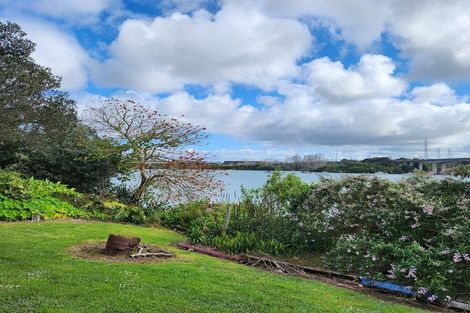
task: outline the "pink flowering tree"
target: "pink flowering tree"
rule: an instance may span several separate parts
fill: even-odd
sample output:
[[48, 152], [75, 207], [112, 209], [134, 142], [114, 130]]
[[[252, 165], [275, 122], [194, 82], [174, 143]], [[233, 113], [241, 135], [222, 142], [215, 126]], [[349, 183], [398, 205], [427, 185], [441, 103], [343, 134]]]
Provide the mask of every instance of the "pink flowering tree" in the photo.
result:
[[154, 196], [158, 196], [160, 201], [179, 200], [188, 200], [207, 196], [220, 191], [221, 183], [216, 177], [216, 172], [208, 169], [204, 157], [193, 148], [207, 138], [203, 128], [163, 115], [156, 111], [130, 100], [126, 101], [113, 99], [105, 101], [99, 105], [90, 108], [89, 113], [90, 122], [102, 136], [112, 139], [115, 144], [113, 148], [102, 151], [102, 153], [117, 154], [120, 158], [120, 168], [122, 173], [138, 174], [138, 182], [132, 192], [132, 202], [137, 204], [152, 190]]

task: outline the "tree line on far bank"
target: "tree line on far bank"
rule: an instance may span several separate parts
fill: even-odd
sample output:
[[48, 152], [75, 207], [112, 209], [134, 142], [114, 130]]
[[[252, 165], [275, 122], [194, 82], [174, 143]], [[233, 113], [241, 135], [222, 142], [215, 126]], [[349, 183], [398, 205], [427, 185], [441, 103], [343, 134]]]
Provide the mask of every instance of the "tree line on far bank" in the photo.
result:
[[375, 173], [380, 172], [392, 174], [401, 174], [413, 172], [415, 168], [406, 164], [400, 163], [386, 157], [369, 158], [362, 160], [352, 160], [344, 159], [340, 161], [327, 161], [320, 155], [308, 155], [305, 157], [295, 156], [283, 162], [266, 162], [262, 161], [242, 162], [244, 161], [237, 162], [211, 163], [212, 168], [245, 170], [273, 170], [296, 171], [326, 172], [343, 173]]

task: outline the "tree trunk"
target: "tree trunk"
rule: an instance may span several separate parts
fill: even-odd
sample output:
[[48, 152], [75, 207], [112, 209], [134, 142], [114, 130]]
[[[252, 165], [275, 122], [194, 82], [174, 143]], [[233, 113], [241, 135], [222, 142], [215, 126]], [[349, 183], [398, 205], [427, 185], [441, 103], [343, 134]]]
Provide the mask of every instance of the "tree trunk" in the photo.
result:
[[132, 201], [136, 204], [138, 204], [147, 189], [148, 185], [148, 177], [145, 172], [145, 169], [141, 169], [143, 170], [140, 170], [140, 182], [139, 186], [134, 192], [132, 196]]

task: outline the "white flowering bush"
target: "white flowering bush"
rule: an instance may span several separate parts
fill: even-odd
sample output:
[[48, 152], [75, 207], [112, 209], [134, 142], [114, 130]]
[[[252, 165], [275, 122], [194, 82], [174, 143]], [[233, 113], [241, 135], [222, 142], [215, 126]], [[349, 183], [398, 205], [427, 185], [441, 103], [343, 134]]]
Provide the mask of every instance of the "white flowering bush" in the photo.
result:
[[323, 179], [312, 191], [311, 195], [304, 203], [298, 215], [306, 234], [311, 234], [311, 249], [326, 253], [326, 265], [342, 272], [351, 272], [378, 279], [393, 281], [408, 286], [432, 301], [442, 301], [449, 297], [457, 297], [470, 293], [470, 184], [464, 180], [452, 179], [437, 180], [424, 176], [417, 175], [396, 183], [370, 176], [346, 177], [341, 180]]
[[182, 222], [177, 218], [178, 225], [192, 225], [186, 230], [191, 241], [211, 245], [232, 253], [254, 250], [258, 252], [273, 254], [285, 254], [302, 257], [322, 254], [327, 266], [340, 272], [353, 273], [377, 279], [390, 281], [407, 286], [431, 301], [445, 301], [449, 297], [456, 298], [470, 295], [470, 183], [462, 179], [434, 179], [427, 176], [414, 175], [400, 182], [394, 182], [372, 176], [346, 176], [340, 180], [324, 179], [315, 184], [306, 184], [293, 175], [281, 176], [280, 172], [274, 172], [263, 187], [252, 190], [244, 190], [241, 203], [233, 205], [227, 221], [228, 204], [201, 210], [202, 217]]

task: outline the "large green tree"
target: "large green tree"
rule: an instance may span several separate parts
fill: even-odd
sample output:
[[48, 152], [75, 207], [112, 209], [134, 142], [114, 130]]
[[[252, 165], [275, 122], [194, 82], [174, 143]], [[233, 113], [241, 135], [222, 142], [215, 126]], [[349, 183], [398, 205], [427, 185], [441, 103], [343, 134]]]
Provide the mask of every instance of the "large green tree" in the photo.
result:
[[0, 23], [0, 168], [15, 169], [26, 175], [49, 179], [53, 181], [60, 181], [83, 191], [93, 191], [105, 184], [114, 173], [117, 163], [115, 158], [94, 157], [94, 146], [106, 144], [98, 138], [92, 129], [80, 123], [76, 110], [76, 104], [67, 93], [57, 90], [60, 86], [60, 79], [52, 74], [49, 68], [37, 64], [31, 56], [35, 48], [35, 44], [26, 38], [27, 34], [16, 23]]
[[[52, 93], [48, 95], [43, 93], [60, 87], [60, 80], [51, 73], [49, 69], [35, 63], [31, 56], [34, 51], [35, 44], [26, 38], [26, 33], [22, 31], [19, 25], [8, 22], [9, 23], [0, 23], [0, 115], [3, 121], [0, 125], [0, 143], [19, 141], [28, 132], [32, 133], [40, 131], [40, 122], [44, 122], [44, 112], [51, 102], [57, 105], [58, 100], [67, 100], [62, 94]], [[69, 101], [62, 101], [62, 108], [66, 105], [69, 117], [74, 115]], [[62, 117], [68, 115], [60, 112]]]

